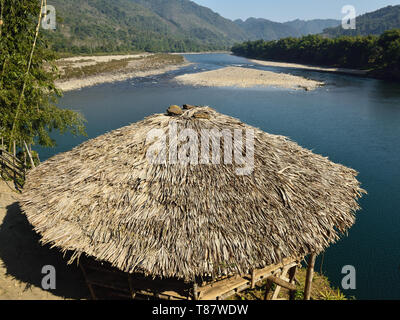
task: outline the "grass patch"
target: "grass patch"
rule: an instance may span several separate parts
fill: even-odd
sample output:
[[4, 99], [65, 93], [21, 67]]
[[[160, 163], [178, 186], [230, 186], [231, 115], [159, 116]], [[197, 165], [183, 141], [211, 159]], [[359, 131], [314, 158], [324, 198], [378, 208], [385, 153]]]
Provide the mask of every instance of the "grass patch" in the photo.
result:
[[[314, 275], [311, 294], [311, 300], [349, 300], [356, 299], [353, 297], [347, 297], [338, 289], [332, 287], [327, 277], [316, 272]], [[266, 281], [259, 283], [255, 289], [249, 289], [241, 292], [231, 297], [229, 300], [264, 300]], [[306, 274], [305, 268], [298, 270], [296, 277], [297, 283], [297, 290], [295, 296], [295, 300], [303, 300]], [[289, 299], [289, 290], [282, 288], [279, 294], [278, 299]], [[273, 288], [275, 290], [275, 284]]]
[[144, 57], [136, 57], [121, 59], [116, 59], [106, 62], [101, 62], [91, 65], [76, 67], [74, 66], [78, 63], [91, 62], [91, 59], [83, 59], [75, 62], [65, 61], [59, 61], [58, 67], [63, 69], [61, 76], [61, 80], [67, 80], [71, 79], [82, 78], [104, 74], [124, 72], [122, 73], [147, 71], [167, 66], [181, 64], [185, 62], [184, 57], [180, 55], [162, 54], [155, 54]]

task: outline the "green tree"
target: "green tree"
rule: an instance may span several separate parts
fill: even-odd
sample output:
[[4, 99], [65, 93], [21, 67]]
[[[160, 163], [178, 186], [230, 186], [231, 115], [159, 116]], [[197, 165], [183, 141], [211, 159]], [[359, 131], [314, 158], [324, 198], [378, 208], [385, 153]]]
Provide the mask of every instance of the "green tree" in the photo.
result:
[[71, 110], [61, 109], [56, 106], [57, 99], [61, 96], [61, 92], [56, 88], [54, 82], [58, 75], [58, 71], [54, 64], [55, 56], [41, 36], [40, 23], [41, 12], [44, 2], [39, 0], [22, 0], [16, 1], [0, 0], [0, 130], [0, 134], [11, 147], [14, 140], [19, 147], [23, 147], [24, 143], [31, 144], [39, 144], [43, 146], [54, 146], [55, 142], [49, 135], [54, 130], [64, 133], [68, 131], [74, 134], [84, 134], [84, 119], [82, 115]]
[[378, 60], [381, 67], [380, 72], [386, 73], [387, 77], [396, 79], [400, 79], [400, 29], [393, 30], [387, 31], [380, 36], [378, 43], [381, 49], [381, 54]]
[[320, 35], [311, 35], [298, 38], [287, 38], [276, 41], [250, 41], [235, 45], [231, 50], [237, 55], [253, 58], [320, 65], [338, 67], [364, 69], [368, 70], [370, 75], [380, 78], [396, 80], [400, 80], [400, 28], [384, 32], [380, 37], [371, 35], [369, 36], [342, 36], [334, 39], [326, 38]]

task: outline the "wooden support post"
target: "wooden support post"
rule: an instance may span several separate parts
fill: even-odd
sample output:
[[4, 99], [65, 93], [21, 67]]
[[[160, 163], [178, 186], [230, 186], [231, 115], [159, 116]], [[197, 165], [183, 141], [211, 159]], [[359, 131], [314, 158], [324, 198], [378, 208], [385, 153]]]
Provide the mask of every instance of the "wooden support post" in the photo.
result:
[[276, 284], [276, 288], [271, 298], [271, 300], [277, 300], [281, 289], [283, 287], [290, 290], [291, 289], [286, 286], [274, 281], [275, 278], [284, 282], [281, 283], [290, 284], [289, 282], [285, 280], [288, 272], [291, 267], [287, 265], [288, 266], [283, 267], [281, 272], [280, 273], [278, 277], [277, 278], [274, 274], [271, 278], [272, 282]]
[[255, 275], [255, 269], [252, 269], [251, 272], [251, 289], [254, 289], [255, 287], [256, 282]]
[[196, 282], [197, 281], [194, 281], [193, 286], [193, 300], [198, 300], [199, 296], [198, 298], [198, 286]]
[[[293, 267], [289, 270], [289, 280], [293, 285], [297, 285], [295, 283], [295, 279], [297, 271], [297, 265]], [[290, 290], [289, 295], [289, 300], [295, 300], [295, 296], [296, 290]]]
[[288, 282], [282, 279], [275, 276], [271, 276], [267, 278], [269, 279], [268, 280], [274, 283], [278, 286], [282, 287], [289, 290], [296, 290], [296, 286], [291, 283]]
[[269, 300], [268, 297], [270, 292], [272, 288], [273, 283], [272, 282], [268, 277], [267, 279], [265, 291], [264, 300]]
[[316, 259], [316, 255], [317, 254], [313, 253], [309, 256], [308, 262], [308, 266], [306, 278], [304, 294], [304, 300], [310, 300], [311, 297], [312, 283], [313, 278], [314, 274], [314, 268]]

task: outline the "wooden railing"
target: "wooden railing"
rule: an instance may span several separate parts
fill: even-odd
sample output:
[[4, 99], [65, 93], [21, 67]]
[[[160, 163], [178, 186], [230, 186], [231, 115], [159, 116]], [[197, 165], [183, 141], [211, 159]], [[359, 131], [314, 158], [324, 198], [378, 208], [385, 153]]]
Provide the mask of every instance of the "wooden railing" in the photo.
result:
[[0, 173], [2, 177], [6, 179], [13, 180], [16, 186], [20, 189], [22, 189], [25, 178], [26, 168], [25, 164], [19, 160], [16, 156], [10, 153], [0, 146]]

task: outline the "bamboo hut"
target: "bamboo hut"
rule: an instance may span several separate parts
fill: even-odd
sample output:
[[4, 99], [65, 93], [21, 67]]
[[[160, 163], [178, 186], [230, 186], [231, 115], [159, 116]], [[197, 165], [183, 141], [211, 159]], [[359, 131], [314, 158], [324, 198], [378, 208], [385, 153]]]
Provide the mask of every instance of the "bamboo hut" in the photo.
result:
[[[97, 285], [116, 289], [116, 283], [121, 280], [120, 292], [133, 297], [138, 293], [173, 299], [222, 299], [266, 279], [268, 288], [275, 282], [277, 290], [265, 298], [275, 299], [281, 286], [293, 292], [296, 268], [304, 257], [311, 254], [310, 267], [316, 255], [339, 239], [355, 222], [355, 212], [359, 209], [358, 200], [364, 192], [356, 178], [357, 172], [301, 147], [285, 137], [270, 134], [207, 107], [193, 107], [185, 105], [183, 109], [174, 105], [166, 114], [158, 114], [88, 141], [68, 152], [56, 155], [32, 170], [28, 174], [21, 202], [21, 207], [43, 243], [59, 248], [63, 252], [72, 252], [70, 261], [86, 261], [83, 270], [93, 297]], [[164, 163], [151, 163], [146, 155], [152, 145], [147, 138], [149, 132], [155, 128], [166, 134], [172, 121], [182, 129], [189, 128], [200, 134], [204, 129], [233, 130], [252, 130], [254, 134], [254, 169], [248, 174], [237, 175], [235, 163]], [[227, 150], [225, 141], [220, 141], [221, 155]], [[105, 281], [112, 274], [119, 274], [119, 280]], [[244, 142], [238, 151], [244, 154], [248, 148]]]

